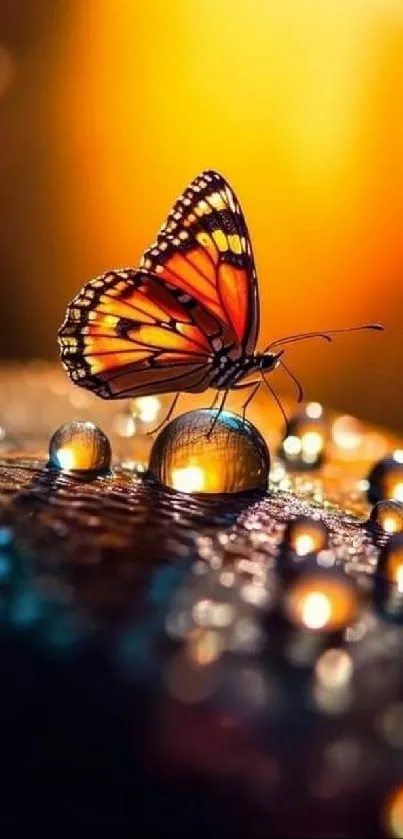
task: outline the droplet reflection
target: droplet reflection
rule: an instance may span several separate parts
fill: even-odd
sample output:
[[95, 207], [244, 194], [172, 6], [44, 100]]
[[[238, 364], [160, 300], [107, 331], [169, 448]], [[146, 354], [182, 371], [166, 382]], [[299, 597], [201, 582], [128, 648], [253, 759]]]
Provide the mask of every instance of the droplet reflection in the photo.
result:
[[382, 459], [375, 464], [368, 477], [369, 484], [368, 491], [368, 497], [371, 503], [375, 503], [382, 500], [395, 500], [403, 503], [403, 462], [401, 461], [399, 449], [390, 456]]
[[222, 411], [217, 418], [217, 412], [204, 409], [197, 411], [191, 411], [176, 418], [163, 429], [155, 441], [150, 456], [150, 471], [159, 482], [179, 491], [189, 493], [232, 493], [267, 488], [270, 461], [268, 449], [262, 437], [251, 423], [228, 411]]
[[108, 439], [101, 429], [91, 422], [72, 421], [63, 425], [52, 436], [49, 447], [49, 465], [54, 468], [70, 472], [96, 472], [109, 470], [111, 462], [111, 447]]
[[390, 536], [390, 535], [403, 532], [403, 505], [397, 501], [379, 501], [372, 509], [369, 521], [370, 528], [374, 530], [376, 534], [383, 536]]

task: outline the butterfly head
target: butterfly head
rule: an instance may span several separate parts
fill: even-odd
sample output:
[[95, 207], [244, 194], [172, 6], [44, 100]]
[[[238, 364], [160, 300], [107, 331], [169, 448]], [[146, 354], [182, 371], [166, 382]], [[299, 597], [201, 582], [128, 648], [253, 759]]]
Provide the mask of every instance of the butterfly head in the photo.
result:
[[269, 372], [275, 369], [279, 365], [281, 356], [283, 355], [284, 350], [280, 350], [279, 352], [273, 353], [269, 352], [263, 353], [258, 356], [258, 369], [262, 372]]

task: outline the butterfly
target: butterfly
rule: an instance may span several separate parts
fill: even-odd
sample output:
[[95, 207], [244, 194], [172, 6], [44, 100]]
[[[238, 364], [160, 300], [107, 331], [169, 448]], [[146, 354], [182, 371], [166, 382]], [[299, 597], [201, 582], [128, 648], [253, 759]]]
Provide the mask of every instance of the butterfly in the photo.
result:
[[[171, 393], [175, 396], [164, 422], [168, 421], [175, 408], [180, 392], [201, 393], [210, 387], [217, 391], [212, 409], [221, 397], [215, 420], [223, 409], [230, 390], [250, 389], [243, 407], [243, 415], [262, 383], [267, 387], [285, 416], [281, 403], [267, 378], [267, 374], [280, 365], [293, 380], [298, 389], [298, 401], [304, 397], [301, 386], [282, 358], [285, 345], [310, 338], [322, 338], [329, 341], [334, 333], [348, 330], [303, 333], [273, 340], [262, 352], [256, 352], [259, 327], [259, 298], [257, 276], [251, 242], [244, 215], [234, 192], [226, 180], [216, 171], [206, 170], [196, 177], [179, 197], [158, 234], [155, 243], [145, 251], [139, 267], [109, 271], [87, 283], [69, 305], [59, 335], [62, 363], [73, 382], [95, 392], [100, 397], [112, 399]], [[352, 329], [383, 329], [377, 324], [366, 324]]]

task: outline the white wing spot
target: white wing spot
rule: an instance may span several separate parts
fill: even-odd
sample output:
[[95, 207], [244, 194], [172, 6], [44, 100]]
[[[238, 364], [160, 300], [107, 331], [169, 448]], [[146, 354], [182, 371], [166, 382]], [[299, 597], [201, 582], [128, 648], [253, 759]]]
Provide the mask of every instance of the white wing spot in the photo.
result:
[[231, 210], [235, 213], [237, 212], [237, 208], [231, 190], [227, 187], [225, 191], [227, 202]]

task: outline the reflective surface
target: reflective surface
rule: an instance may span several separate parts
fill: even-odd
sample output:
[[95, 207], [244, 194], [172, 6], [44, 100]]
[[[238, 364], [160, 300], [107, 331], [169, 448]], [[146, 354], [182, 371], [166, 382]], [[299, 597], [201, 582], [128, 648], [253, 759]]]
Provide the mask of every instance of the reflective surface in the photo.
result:
[[216, 411], [205, 409], [186, 413], [173, 420], [160, 433], [153, 446], [150, 457], [150, 471], [156, 479], [165, 485], [182, 492], [191, 493], [235, 493], [258, 489], [267, 488], [270, 460], [268, 449], [261, 435], [251, 423], [228, 411], [222, 411], [216, 421]]
[[387, 536], [397, 533], [403, 532], [403, 504], [396, 501], [379, 501], [373, 508], [370, 515], [369, 525], [376, 535]]
[[88, 421], [82, 422], [77, 421], [66, 423], [57, 429], [51, 439], [49, 446], [49, 466], [68, 472], [95, 472], [104, 471], [110, 468], [111, 460], [111, 447], [108, 439], [102, 430], [93, 423]]
[[378, 570], [388, 581], [396, 586], [400, 593], [403, 593], [403, 535], [399, 534], [390, 537], [389, 541], [382, 550], [379, 559]]
[[[54, 806], [63, 817], [56, 828], [75, 836], [81, 827], [160, 837], [218, 835], [230, 839], [257, 838], [276, 836], [341, 836], [385, 839], [400, 820], [392, 798], [403, 782], [403, 594], [400, 590], [398, 535], [387, 535], [383, 546], [368, 528], [370, 510], [364, 480], [372, 463], [400, 446], [387, 432], [360, 425], [360, 438], [340, 436], [331, 440], [324, 464], [316, 471], [294, 472], [283, 462], [273, 459], [269, 492], [225, 495], [172, 492], [145, 473], [146, 435], [156, 404], [144, 403], [133, 423], [127, 423], [128, 406], [93, 399], [44, 366], [27, 365], [15, 375], [0, 376], [2, 436], [0, 442], [0, 714], [4, 776], [0, 824], [9, 836], [9, 822], [35, 824], [42, 836], [55, 834]], [[114, 451], [114, 469], [83, 480], [81, 474], [46, 468], [49, 431], [78, 414], [106, 429]], [[288, 578], [279, 573], [286, 532], [303, 522], [296, 568]], [[275, 421], [264, 400], [253, 407], [274, 450], [278, 444]]]
[[392, 500], [403, 501], [403, 450], [398, 449], [390, 456], [384, 458], [374, 465], [369, 474], [368, 479], [369, 484], [368, 491], [368, 497], [370, 501], [374, 503], [384, 499]]

